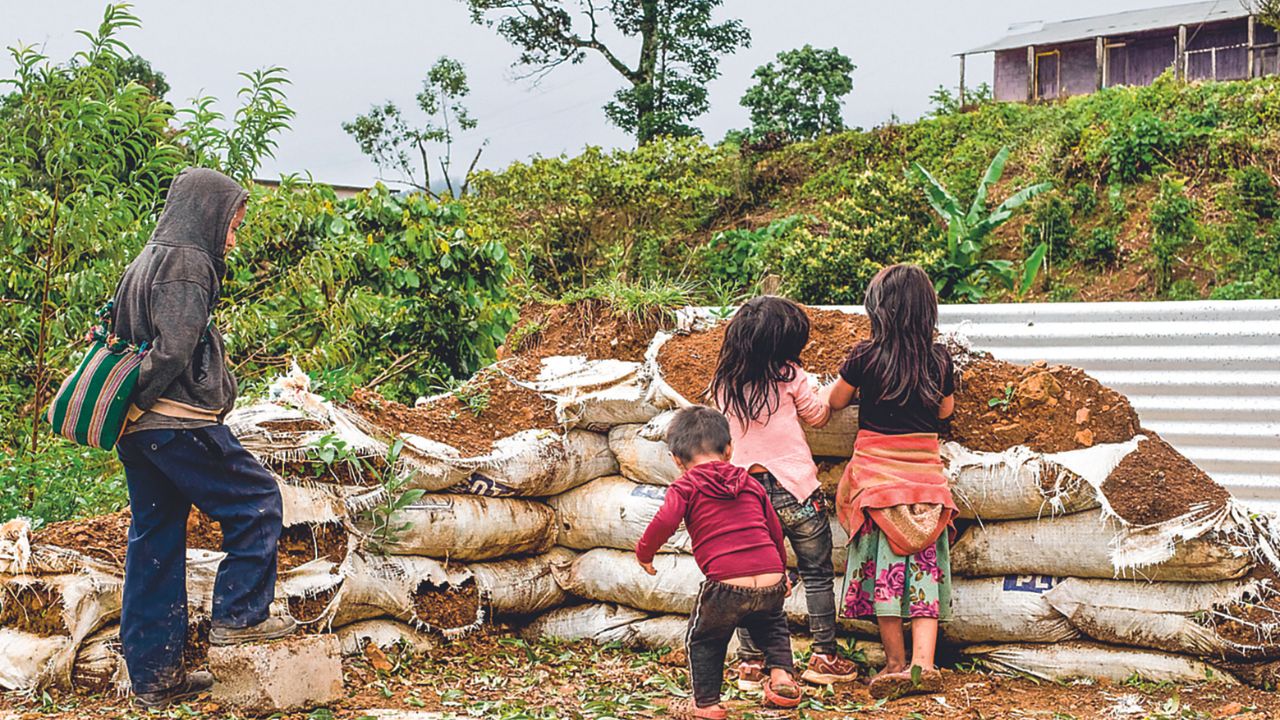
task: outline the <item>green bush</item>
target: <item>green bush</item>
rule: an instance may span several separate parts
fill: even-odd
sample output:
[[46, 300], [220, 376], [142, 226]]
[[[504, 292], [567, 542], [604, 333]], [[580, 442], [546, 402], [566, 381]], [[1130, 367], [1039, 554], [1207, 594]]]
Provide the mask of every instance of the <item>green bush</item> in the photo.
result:
[[810, 227], [799, 228], [791, 234], [790, 241], [781, 245], [771, 263], [783, 280], [783, 287], [789, 296], [806, 303], [860, 304], [868, 284], [881, 268], [897, 262], [915, 262], [928, 267], [936, 265], [943, 255], [936, 230], [931, 226], [927, 212], [913, 188], [898, 177], [867, 173], [855, 181], [847, 197], [823, 205]]
[[755, 229], [734, 229], [716, 233], [703, 251], [699, 265], [705, 272], [705, 280], [712, 285], [740, 290], [757, 283], [766, 270], [766, 257], [775, 253], [780, 244], [786, 242], [791, 234], [805, 220], [804, 216], [794, 215], [789, 217], [772, 221], [769, 225]]
[[1091, 184], [1082, 181], [1075, 184], [1070, 191], [1072, 212], [1084, 216], [1091, 214], [1098, 206], [1098, 198], [1097, 193]]
[[1182, 138], [1175, 128], [1163, 119], [1149, 111], [1139, 111], [1131, 116], [1116, 122], [1101, 144], [1101, 149], [1105, 153], [1112, 178], [1124, 182], [1134, 182], [1159, 164], [1166, 164], [1168, 160], [1181, 146]]
[[19, 516], [31, 517], [38, 525], [118, 510], [127, 504], [127, 492], [122, 470], [114, 455], [100, 450], [58, 442], [49, 444], [38, 454], [0, 452], [0, 522]]
[[1076, 229], [1072, 221], [1072, 211], [1067, 202], [1057, 193], [1050, 193], [1035, 199], [1029, 222], [1023, 228], [1023, 249], [1029, 251], [1044, 242], [1048, 247], [1048, 257], [1054, 262], [1064, 261], [1072, 256]]
[[1160, 191], [1152, 206], [1150, 217], [1152, 229], [1151, 251], [1153, 255], [1157, 289], [1163, 291], [1169, 289], [1174, 269], [1174, 263], [1193, 240], [1197, 231], [1197, 207], [1195, 201], [1187, 195], [1182, 182], [1166, 180], [1161, 185]]
[[1202, 295], [1195, 282], [1186, 278], [1174, 281], [1169, 287], [1167, 293], [1168, 300], [1184, 301], [1201, 299]]
[[1275, 218], [1277, 208], [1280, 204], [1277, 198], [1277, 187], [1268, 174], [1258, 166], [1248, 166], [1233, 173], [1229, 202], [1237, 208], [1258, 218], [1269, 219]]
[[1092, 229], [1088, 236], [1078, 249], [1077, 256], [1082, 263], [1088, 267], [1097, 268], [1113, 265], [1118, 256], [1117, 228], [1111, 227], [1097, 227]]

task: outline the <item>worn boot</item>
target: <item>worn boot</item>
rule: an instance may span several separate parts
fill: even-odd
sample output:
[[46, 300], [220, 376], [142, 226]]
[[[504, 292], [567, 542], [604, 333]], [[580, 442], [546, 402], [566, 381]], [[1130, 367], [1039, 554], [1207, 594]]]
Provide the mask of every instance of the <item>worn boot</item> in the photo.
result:
[[182, 682], [164, 691], [137, 693], [134, 700], [135, 704], [143, 708], [154, 709], [164, 708], [174, 703], [192, 698], [210, 689], [214, 683], [214, 677], [210, 672], [200, 671], [187, 674]]
[[213, 627], [210, 631], [210, 643], [215, 646], [225, 646], [272, 640], [286, 637], [294, 633], [297, 629], [297, 622], [290, 616], [275, 616], [255, 625], [243, 628]]

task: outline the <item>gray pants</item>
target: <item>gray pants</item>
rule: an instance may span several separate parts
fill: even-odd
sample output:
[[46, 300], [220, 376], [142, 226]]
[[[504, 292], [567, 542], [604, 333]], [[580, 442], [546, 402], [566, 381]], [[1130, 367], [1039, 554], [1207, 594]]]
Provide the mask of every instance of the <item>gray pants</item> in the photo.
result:
[[[807, 605], [814, 652], [828, 655], [837, 653], [835, 612], [834, 573], [832, 565], [833, 543], [826, 507], [821, 491], [817, 491], [803, 502], [798, 501], [769, 473], [752, 474], [764, 487], [779, 518], [783, 531], [795, 554]], [[740, 629], [737, 634], [741, 645], [738, 654], [740, 661], [761, 660], [764, 656], [753, 643], [749, 634]]]

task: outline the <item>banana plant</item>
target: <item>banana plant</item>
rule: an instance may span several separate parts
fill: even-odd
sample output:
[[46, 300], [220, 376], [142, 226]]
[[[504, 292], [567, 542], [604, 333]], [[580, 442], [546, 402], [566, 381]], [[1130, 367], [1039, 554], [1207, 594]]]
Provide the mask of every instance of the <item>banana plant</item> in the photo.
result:
[[911, 167], [923, 187], [929, 203], [947, 227], [946, 254], [941, 269], [935, 271], [935, 286], [940, 296], [946, 299], [961, 299], [971, 302], [980, 301], [985, 295], [988, 282], [993, 277], [1018, 294], [1023, 295], [1033, 283], [1045, 253], [1042, 248], [1036, 248], [1025, 262], [1019, 283], [1011, 261], [984, 258], [988, 238], [995, 229], [1012, 217], [1014, 211], [1036, 196], [1050, 189], [1052, 183], [1046, 182], [1027, 187], [1013, 194], [993, 210], [988, 211], [987, 202], [990, 187], [999, 181], [1009, 156], [1009, 147], [1004, 147], [993, 158], [977, 188], [974, 198], [966, 209], [946, 187], [917, 162]]

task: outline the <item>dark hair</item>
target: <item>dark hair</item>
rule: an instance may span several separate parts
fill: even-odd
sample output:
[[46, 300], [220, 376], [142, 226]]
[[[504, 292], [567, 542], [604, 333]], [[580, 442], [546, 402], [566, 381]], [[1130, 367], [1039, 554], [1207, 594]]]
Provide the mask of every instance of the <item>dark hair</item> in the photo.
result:
[[866, 291], [864, 305], [871, 322], [872, 336], [866, 364], [867, 372], [874, 379], [882, 394], [880, 400], [906, 406], [915, 395], [928, 407], [937, 407], [942, 400], [941, 379], [941, 363], [932, 346], [938, 318], [938, 304], [934, 286], [924, 271], [916, 265], [898, 264], [884, 268], [873, 278]]
[[666, 441], [672, 454], [685, 463], [700, 455], [712, 454], [723, 455], [732, 441], [728, 421], [722, 413], [710, 407], [697, 405], [678, 410], [668, 425], [666, 433]]
[[752, 299], [743, 305], [728, 324], [720, 351], [718, 363], [709, 391], [710, 397], [720, 408], [745, 422], [768, 419], [778, 408], [779, 400], [777, 384], [794, 380], [801, 353], [809, 341], [810, 320], [801, 307], [786, 298], [765, 296]]

